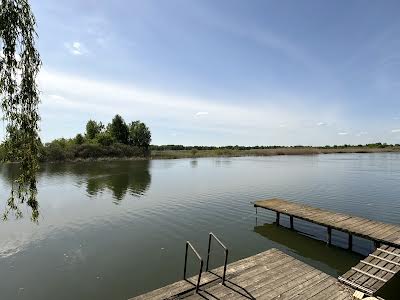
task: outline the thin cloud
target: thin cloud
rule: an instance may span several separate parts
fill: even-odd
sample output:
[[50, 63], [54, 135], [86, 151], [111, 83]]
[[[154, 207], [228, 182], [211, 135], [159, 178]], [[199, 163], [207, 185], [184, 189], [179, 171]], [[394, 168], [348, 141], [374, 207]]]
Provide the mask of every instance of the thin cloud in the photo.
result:
[[65, 43], [65, 47], [67, 48], [72, 55], [77, 55], [77, 56], [86, 54], [88, 52], [86, 48], [81, 42], [75, 41], [76, 42], [69, 43]]
[[[123, 109], [125, 118], [146, 120], [154, 129], [155, 136], [158, 128], [174, 127], [172, 131], [181, 129], [215, 133], [228, 134], [234, 140], [247, 139], [249, 143], [265, 143], [266, 139], [278, 144], [289, 143], [283, 135], [273, 132], [277, 125], [284, 124], [292, 129], [291, 135], [297, 132], [296, 137], [302, 137], [301, 119], [305, 118], [311, 120], [316, 113], [307, 107], [286, 108], [281, 105], [266, 101], [255, 108], [250, 108], [244, 104], [223, 102], [218, 99], [207, 99], [161, 91], [141, 88], [134, 85], [93, 79], [43, 69], [39, 75], [39, 85], [43, 93], [41, 109], [49, 113], [56, 111], [70, 111], [76, 114], [86, 115], [88, 111], [100, 118], [107, 119], [118, 113]], [[43, 120], [44, 134], [50, 129], [51, 125]], [[335, 119], [331, 112], [324, 119]], [[207, 117], [207, 122], [200, 122], [200, 118]], [[300, 138], [292, 142], [297, 143], [301, 142]], [[199, 122], [193, 120], [194, 115]], [[282, 120], [288, 121], [282, 124]]]
[[338, 136], [339, 135], [345, 136], [349, 134], [348, 132], [338, 132]]
[[368, 132], [364, 131], [360, 131], [362, 132], [359, 132], [355, 135], [359, 137], [364, 135], [368, 135]]
[[394, 129], [390, 131], [393, 133], [400, 133], [400, 129]]
[[320, 127], [325, 126], [327, 126], [327, 123], [323, 122], [318, 122], [316, 125]]

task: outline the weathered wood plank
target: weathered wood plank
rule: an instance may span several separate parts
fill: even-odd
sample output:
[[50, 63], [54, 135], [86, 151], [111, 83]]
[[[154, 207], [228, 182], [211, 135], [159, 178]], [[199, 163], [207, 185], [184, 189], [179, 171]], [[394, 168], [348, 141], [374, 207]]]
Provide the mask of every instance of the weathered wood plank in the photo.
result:
[[400, 247], [400, 226], [385, 223], [355, 216], [353, 216], [313, 207], [308, 205], [291, 202], [281, 199], [272, 199], [256, 201], [253, 206], [264, 208], [314, 223], [320, 225], [361, 237], [376, 241], [396, 247]]
[[[352, 299], [351, 289], [340, 283], [334, 278], [276, 249], [272, 249], [267, 251], [245, 259], [229, 264], [227, 270], [227, 280], [225, 286], [221, 284], [221, 279], [214, 280], [215, 275], [208, 273], [202, 274], [202, 285], [200, 288], [199, 294], [195, 294], [192, 285], [184, 281], [180, 281], [165, 287], [131, 299], [132, 300], [145, 300], [150, 299], [154, 300], [171, 299], [179, 299], [183, 298], [188, 300], [209, 299], [231, 300], [240, 299], [251, 299], [251, 297], [262, 300], [271, 299], [306, 299], [311, 298], [328, 289], [332, 292], [329, 296], [334, 294], [347, 300]], [[216, 268], [210, 272], [218, 273], [222, 268]], [[192, 278], [194, 283], [197, 276]], [[342, 291], [348, 291], [346, 295]]]
[[359, 285], [370, 291], [369, 293], [375, 293], [400, 270], [400, 249], [384, 245], [376, 250], [376, 251], [347, 272], [342, 277], [357, 285]]

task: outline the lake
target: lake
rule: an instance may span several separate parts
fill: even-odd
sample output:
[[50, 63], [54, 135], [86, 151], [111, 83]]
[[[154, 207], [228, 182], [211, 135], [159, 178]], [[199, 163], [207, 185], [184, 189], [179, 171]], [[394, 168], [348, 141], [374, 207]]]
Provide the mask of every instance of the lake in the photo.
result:
[[[139, 161], [107, 161], [48, 164], [42, 166], [38, 181], [40, 211], [39, 224], [30, 223], [28, 210], [23, 209], [25, 217], [17, 221], [11, 220], [0, 224], [0, 298], [37, 300], [86, 299], [126, 299], [181, 279], [183, 272], [185, 241], [189, 240], [206, 258], [208, 233], [213, 231], [230, 249], [229, 263], [274, 247], [334, 276], [344, 273], [372, 250], [372, 242], [354, 238], [354, 253], [343, 249], [348, 241], [346, 235], [334, 231], [333, 240], [335, 246], [327, 247], [324, 241], [327, 232], [321, 227], [295, 219], [295, 228], [303, 234], [273, 224], [275, 217], [273, 213], [259, 209], [257, 216], [251, 202], [259, 199], [277, 197], [398, 225], [400, 221], [400, 153], [380, 153], [376, 154], [335, 154], [312, 156], [295, 156], [216, 158]], [[3, 201], [7, 198], [16, 166], [4, 165], [0, 169], [0, 191]], [[400, 282], [398, 276], [381, 293], [387, 299], [397, 299]], [[223, 264], [223, 253], [217, 248], [213, 251], [212, 262], [214, 266]], [[281, 217], [283, 225], [289, 225], [288, 218]], [[195, 260], [189, 266], [194, 275]]]

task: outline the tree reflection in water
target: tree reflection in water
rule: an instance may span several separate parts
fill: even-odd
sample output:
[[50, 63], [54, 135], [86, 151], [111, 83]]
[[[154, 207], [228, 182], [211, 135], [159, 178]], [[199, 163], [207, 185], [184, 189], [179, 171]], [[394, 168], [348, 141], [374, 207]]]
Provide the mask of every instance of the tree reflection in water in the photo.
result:
[[[43, 177], [51, 178], [57, 176], [73, 176], [78, 185], [86, 184], [86, 191], [89, 196], [95, 196], [106, 190], [110, 190], [117, 205], [127, 194], [138, 197], [144, 194], [149, 188], [151, 181], [151, 175], [149, 170], [151, 161], [147, 160], [130, 161], [105, 161], [50, 163], [41, 165], [38, 177], [38, 182]], [[0, 172], [1, 176], [7, 183], [11, 184], [18, 174], [18, 166], [15, 164], [3, 164], [0, 168]]]

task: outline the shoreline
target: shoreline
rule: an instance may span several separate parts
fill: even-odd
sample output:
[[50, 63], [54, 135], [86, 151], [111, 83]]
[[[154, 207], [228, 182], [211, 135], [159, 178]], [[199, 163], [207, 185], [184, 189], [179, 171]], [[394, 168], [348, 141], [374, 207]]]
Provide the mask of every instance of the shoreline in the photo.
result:
[[334, 148], [302, 147], [296, 148], [295, 146], [291, 148], [259, 149], [238, 150], [232, 149], [202, 150], [152, 150], [150, 159], [169, 159], [190, 158], [213, 157], [242, 157], [251, 156], [255, 157], [260, 156], [271, 156], [294, 155], [308, 155], [331, 154], [361, 153], [400, 153], [400, 147], [373, 148], [361, 147]]
[[[243, 150], [233, 149], [227, 149], [223, 148], [210, 150], [199, 150], [195, 149], [189, 150], [152, 150], [149, 156], [112, 156], [80, 158], [72, 159], [48, 160], [40, 160], [40, 164], [89, 162], [114, 161], [128, 161], [151, 160], [174, 159], [188, 159], [220, 157], [252, 157], [275, 156], [308, 156], [326, 154], [361, 154], [384, 153], [400, 153], [400, 146], [394, 146], [392, 147], [379, 148], [357, 147], [328, 148], [320, 147], [297, 147], [279, 148], [257, 149], [247, 149]], [[2, 162], [2, 164], [18, 164], [18, 162]]]
[[252, 157], [275, 156], [290, 156], [294, 155], [299, 156], [306, 156], [326, 154], [353, 154], [392, 153], [400, 153], [400, 147], [375, 148], [359, 147], [337, 148], [319, 148], [306, 147], [302, 148], [287, 148], [265, 149], [254, 149], [242, 150], [228, 149], [206, 150], [153, 150], [149, 156], [113, 157], [84, 158], [57, 160], [42, 161], [41, 163], [61, 163], [88, 162], [111, 161], [128, 161], [151, 160], [176, 159], [224, 157]]

